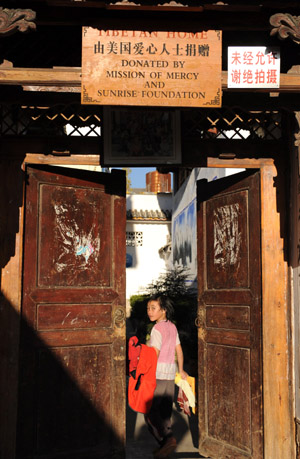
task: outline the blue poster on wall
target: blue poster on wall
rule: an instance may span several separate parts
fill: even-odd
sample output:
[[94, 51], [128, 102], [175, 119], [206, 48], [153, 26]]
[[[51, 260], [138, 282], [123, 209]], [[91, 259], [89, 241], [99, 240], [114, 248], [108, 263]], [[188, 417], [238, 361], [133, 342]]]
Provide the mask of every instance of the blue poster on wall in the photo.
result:
[[133, 263], [133, 259], [132, 255], [131, 255], [127, 253], [126, 254], [126, 268], [131, 267], [132, 267]]
[[175, 266], [179, 265], [189, 269], [192, 273], [196, 273], [196, 199], [195, 199], [187, 205], [181, 212], [174, 217], [173, 224], [173, 262]]

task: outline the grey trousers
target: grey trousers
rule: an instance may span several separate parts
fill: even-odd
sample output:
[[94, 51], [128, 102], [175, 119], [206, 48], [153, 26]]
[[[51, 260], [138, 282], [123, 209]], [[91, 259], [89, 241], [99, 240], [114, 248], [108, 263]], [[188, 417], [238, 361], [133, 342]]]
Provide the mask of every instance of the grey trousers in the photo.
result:
[[165, 438], [172, 436], [172, 425], [171, 423], [172, 409], [174, 397], [175, 385], [174, 380], [157, 380], [152, 405], [149, 413], [145, 415], [145, 420], [151, 433], [155, 437], [159, 444], [162, 444]]

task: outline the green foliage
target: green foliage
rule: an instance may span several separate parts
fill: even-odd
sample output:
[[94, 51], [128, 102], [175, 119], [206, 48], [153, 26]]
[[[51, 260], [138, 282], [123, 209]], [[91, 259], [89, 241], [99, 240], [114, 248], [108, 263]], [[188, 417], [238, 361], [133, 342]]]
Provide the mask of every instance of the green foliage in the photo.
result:
[[185, 323], [189, 323], [192, 315], [194, 315], [196, 311], [196, 291], [188, 288], [186, 280], [188, 276], [187, 271], [183, 268], [175, 268], [160, 275], [158, 279], [150, 283], [146, 288], [146, 294], [134, 295], [130, 298], [131, 310], [131, 317], [138, 320], [145, 320], [147, 316], [146, 310], [149, 297], [156, 293], [160, 293], [168, 296], [173, 301], [175, 313], [174, 321], [178, 327], [183, 328]]
[[146, 288], [146, 293], [142, 295], [134, 295], [130, 298], [131, 312], [131, 317], [138, 320], [145, 320], [147, 317], [147, 303], [150, 296], [159, 293], [166, 295], [173, 301], [175, 312], [174, 322], [176, 323], [178, 328], [185, 328], [185, 326], [189, 324], [192, 317], [196, 312], [197, 302], [196, 291], [189, 289], [186, 282], [188, 275], [186, 269], [182, 268], [175, 268], [160, 275], [158, 279], [150, 283]]
[[160, 275], [158, 279], [149, 284], [147, 288], [147, 292], [151, 295], [157, 293], [161, 293], [166, 295], [175, 300], [179, 297], [185, 296], [189, 297], [195, 294], [190, 291], [187, 285], [188, 271], [184, 268], [180, 268], [176, 267]]
[[196, 294], [195, 290], [191, 290], [188, 286], [187, 282], [188, 274], [187, 270], [184, 268], [175, 268], [163, 274], [146, 288], [150, 295], [157, 293], [161, 293], [167, 295], [173, 301], [175, 313], [174, 320], [178, 329], [189, 329], [192, 318], [196, 312]]
[[147, 304], [149, 297], [148, 293], [143, 295], [133, 295], [130, 297], [131, 313], [131, 318], [136, 320], [145, 321], [147, 318]]
[[148, 293], [143, 295], [132, 295], [130, 298], [131, 311], [130, 320], [134, 329], [135, 329], [135, 333], [138, 337], [141, 342], [146, 342], [151, 332], [153, 324], [149, 320], [147, 314], [147, 304], [150, 296]]

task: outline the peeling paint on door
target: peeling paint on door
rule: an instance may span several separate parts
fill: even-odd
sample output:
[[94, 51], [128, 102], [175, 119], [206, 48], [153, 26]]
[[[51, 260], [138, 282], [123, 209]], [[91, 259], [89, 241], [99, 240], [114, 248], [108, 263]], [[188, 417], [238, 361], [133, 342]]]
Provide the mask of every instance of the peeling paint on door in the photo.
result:
[[222, 269], [227, 267], [230, 265], [235, 265], [239, 262], [241, 243], [241, 233], [239, 230], [239, 213], [240, 209], [238, 203], [223, 206], [216, 209], [213, 214], [214, 222], [214, 264], [219, 265]]
[[[78, 246], [77, 248], [76, 255], [78, 256], [83, 255], [85, 259], [86, 263], [88, 261], [89, 257], [94, 251], [94, 250], [91, 243], [86, 241], [80, 241], [79, 237], [77, 237]], [[88, 238], [83, 238], [86, 239]]]
[[61, 263], [61, 260], [67, 255], [72, 255], [82, 258], [83, 264], [87, 264], [91, 255], [94, 254], [94, 258], [98, 256], [100, 249], [100, 236], [96, 237], [93, 236], [95, 225], [94, 224], [88, 233], [80, 229], [77, 223], [73, 218], [69, 221], [68, 215], [72, 214], [66, 205], [59, 204], [54, 204], [54, 207], [56, 218], [55, 226], [58, 233], [58, 238], [60, 241], [60, 252], [57, 257], [55, 265], [57, 272], [61, 272], [65, 269], [70, 267], [65, 263]]

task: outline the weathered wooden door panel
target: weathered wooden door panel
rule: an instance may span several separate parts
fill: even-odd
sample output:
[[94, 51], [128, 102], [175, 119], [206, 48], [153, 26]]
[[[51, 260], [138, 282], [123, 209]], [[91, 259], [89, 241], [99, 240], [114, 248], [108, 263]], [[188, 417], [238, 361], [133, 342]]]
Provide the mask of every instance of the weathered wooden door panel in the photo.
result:
[[259, 172], [248, 171], [212, 182], [199, 181], [197, 193], [198, 205], [198, 283], [199, 301], [198, 305], [199, 377], [199, 424], [200, 438], [199, 449], [201, 453], [217, 459], [230, 458], [263, 458], [262, 387], [261, 332], [261, 272], [260, 249], [260, 185]]
[[17, 458], [68, 458], [77, 459], [123, 457], [125, 437], [125, 227], [126, 222], [125, 191], [125, 180], [123, 172], [117, 170], [111, 174], [89, 173], [60, 168], [29, 167], [27, 171], [22, 318]]

